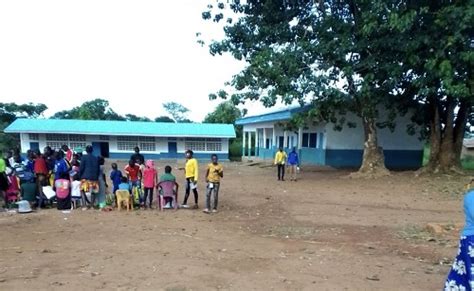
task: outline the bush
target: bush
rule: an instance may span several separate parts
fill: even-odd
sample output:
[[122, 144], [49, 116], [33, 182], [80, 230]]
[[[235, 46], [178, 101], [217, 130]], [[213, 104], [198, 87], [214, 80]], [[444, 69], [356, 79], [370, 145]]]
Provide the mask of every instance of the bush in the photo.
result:
[[234, 159], [237, 158], [241, 158], [242, 156], [242, 141], [237, 139], [235, 139], [231, 141], [229, 148], [229, 154], [230, 158]]

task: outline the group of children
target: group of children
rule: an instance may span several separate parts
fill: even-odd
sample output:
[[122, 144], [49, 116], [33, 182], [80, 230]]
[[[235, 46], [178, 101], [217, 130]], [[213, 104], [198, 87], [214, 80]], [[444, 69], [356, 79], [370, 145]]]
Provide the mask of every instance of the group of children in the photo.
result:
[[[154, 189], [159, 190], [159, 182], [176, 182], [176, 178], [172, 173], [172, 167], [167, 165], [164, 170], [164, 174], [159, 177], [152, 160], [147, 160], [142, 166], [139, 161], [132, 156], [128, 164], [124, 169], [125, 175], [119, 170], [117, 164], [113, 162], [110, 177], [113, 184], [113, 194], [118, 190], [128, 190], [133, 200], [137, 200], [142, 208], [153, 208], [153, 203]], [[211, 163], [208, 164], [205, 178], [206, 186], [206, 205], [204, 213], [217, 212], [218, 201], [218, 197], [221, 179], [223, 176], [223, 166], [218, 162], [218, 158], [215, 154], [211, 156]], [[193, 151], [189, 150], [185, 152], [186, 158], [186, 162], [184, 167], [178, 169], [184, 170], [186, 187], [184, 200], [180, 207], [183, 208], [189, 208], [188, 201], [191, 191], [194, 193], [194, 209], [198, 209], [198, 187], [199, 169], [198, 162], [193, 155]], [[173, 208], [172, 201], [168, 200], [164, 208]], [[213, 200], [212, 210], [211, 208], [211, 200]]]

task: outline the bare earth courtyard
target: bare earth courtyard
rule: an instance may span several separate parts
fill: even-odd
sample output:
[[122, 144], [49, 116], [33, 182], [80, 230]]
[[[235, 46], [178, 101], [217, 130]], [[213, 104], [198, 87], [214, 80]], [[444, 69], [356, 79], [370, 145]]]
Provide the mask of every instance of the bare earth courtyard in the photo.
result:
[[[102, 289], [137, 290], [365, 290], [440, 290], [444, 285], [445, 276], [457, 251], [458, 235], [455, 229], [442, 234], [432, 234], [424, 230], [427, 223], [457, 224], [463, 222], [461, 190], [467, 179], [444, 176], [432, 178], [416, 178], [413, 172], [394, 173], [389, 177], [377, 180], [347, 180], [348, 171], [304, 169], [298, 182], [276, 182], [275, 169], [236, 163], [227, 163], [220, 196], [219, 214], [209, 215], [193, 210], [164, 211], [151, 210], [102, 212], [97, 210], [76, 210], [67, 215], [54, 209], [24, 215], [7, 213], [0, 214], [0, 290], [32, 289], [67, 290]], [[199, 187], [201, 210], [204, 204], [204, 185], [201, 178]], [[184, 180], [182, 173], [175, 171], [179, 182]], [[164, 164], [160, 162], [158, 171], [161, 175]], [[178, 199], [182, 202], [183, 188]]]

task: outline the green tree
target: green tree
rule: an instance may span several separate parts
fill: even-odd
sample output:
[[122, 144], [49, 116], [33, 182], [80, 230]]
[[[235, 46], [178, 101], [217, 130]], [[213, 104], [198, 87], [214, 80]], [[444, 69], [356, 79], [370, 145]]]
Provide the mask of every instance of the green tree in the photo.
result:
[[4, 133], [4, 129], [16, 119], [19, 118], [37, 118], [41, 116], [48, 107], [44, 104], [37, 104], [29, 103], [25, 104], [7, 103], [0, 103], [0, 150], [10, 149], [15, 147], [19, 147], [19, 142], [20, 142], [18, 134], [8, 134]]
[[401, 13], [392, 15], [391, 21], [396, 29], [405, 36], [403, 46], [406, 52], [404, 60], [407, 81], [404, 90], [410, 93], [423, 108], [425, 121], [429, 128], [430, 144], [430, 158], [425, 170], [430, 172], [459, 170], [461, 166], [460, 162], [463, 138], [465, 133], [467, 120], [472, 114], [474, 83], [473, 75], [474, 71], [474, 5], [473, 1], [444, 1], [408, 1]]
[[[353, 126], [354, 122], [343, 117], [347, 111], [354, 112], [362, 122], [365, 136], [363, 162], [359, 172], [373, 174], [386, 172], [382, 148], [378, 145], [377, 128], [391, 123], [397, 114], [379, 115], [380, 108], [389, 103], [393, 95], [398, 95], [397, 86], [404, 75], [399, 61], [401, 52], [398, 47], [402, 34], [392, 34], [393, 30], [388, 21], [390, 14], [397, 10], [401, 1], [364, 0], [358, 1], [316, 1], [250, 0], [245, 2], [231, 1], [230, 8], [239, 18], [235, 21], [230, 18], [224, 28], [225, 38], [210, 45], [210, 51], [213, 55], [227, 53], [232, 54], [234, 58], [246, 61], [247, 67], [233, 78], [230, 83], [238, 92], [232, 95], [231, 99], [235, 104], [243, 103], [247, 100], [259, 100], [266, 106], [272, 106], [281, 101], [287, 104], [297, 101], [301, 104], [310, 102], [316, 104], [309, 114], [313, 121], [330, 121], [339, 129], [344, 125]], [[209, 5], [210, 10], [203, 13], [203, 18], [218, 22], [224, 18], [225, 2], [219, 2], [216, 9]], [[227, 98], [226, 92], [218, 92], [219, 97]]]
[[109, 102], [106, 100], [98, 98], [90, 101], [84, 102], [81, 106], [75, 107], [70, 110], [66, 110], [55, 113], [51, 118], [56, 119], [71, 119], [94, 120], [125, 120], [127, 119], [118, 114], [112, 109], [109, 106]]
[[163, 104], [163, 107], [173, 119], [175, 122], [182, 123], [188, 123], [192, 122], [187, 118], [188, 111], [189, 113], [189, 109], [184, 106], [183, 105], [176, 102], [168, 102]]
[[[214, 111], [208, 114], [205, 118], [203, 122], [206, 123], [215, 123], [230, 124], [234, 124], [237, 119], [241, 118], [245, 114], [239, 108], [229, 101], [226, 101], [219, 104]], [[242, 126], [236, 126], [237, 137], [240, 138], [242, 137]]]
[[160, 117], [156, 117], [154, 121], [157, 122], [172, 123], [176, 122], [171, 118], [167, 116], [158, 116]]
[[152, 120], [147, 117], [143, 117], [132, 114], [126, 114], [125, 117], [126, 120], [129, 121], [137, 121], [148, 122], [152, 122], [150, 121]]

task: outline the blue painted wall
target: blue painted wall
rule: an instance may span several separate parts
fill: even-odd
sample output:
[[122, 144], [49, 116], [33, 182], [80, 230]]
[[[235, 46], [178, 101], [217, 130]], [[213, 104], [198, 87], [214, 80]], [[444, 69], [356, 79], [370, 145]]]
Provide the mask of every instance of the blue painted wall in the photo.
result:
[[[176, 154], [170, 153], [151, 154], [141, 153], [145, 156], [145, 160], [150, 159], [154, 160], [167, 159], [184, 159], [184, 153], [174, 153]], [[117, 153], [111, 152], [109, 158], [112, 159], [128, 160], [132, 154], [133, 153]], [[196, 153], [195, 152], [194, 157], [199, 160], [210, 160], [211, 158], [212, 153], [205, 153], [207, 154], [200, 153]], [[218, 158], [223, 161], [227, 161], [230, 159], [229, 158], [228, 154], [217, 154]]]
[[303, 148], [299, 150], [299, 154], [300, 162], [303, 165], [325, 165], [326, 161], [325, 151], [323, 149], [317, 148]]
[[[385, 162], [387, 168], [393, 170], [419, 169], [422, 165], [423, 150], [384, 150]], [[326, 149], [326, 165], [328, 165], [337, 168], [359, 168], [362, 162], [363, 150], [338, 150]]]

